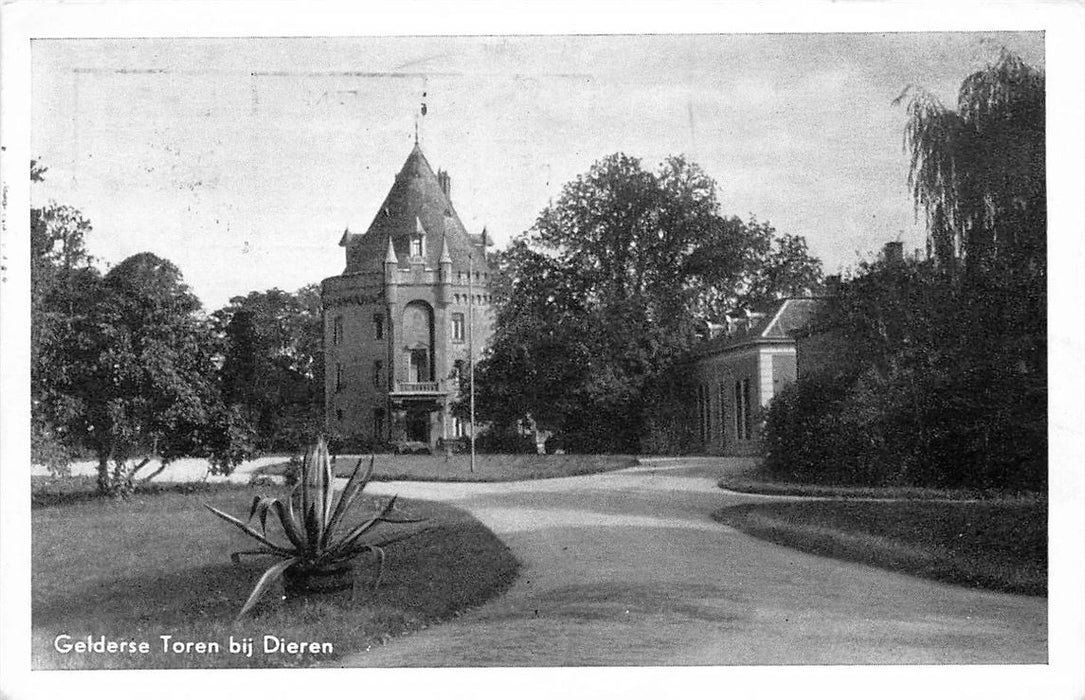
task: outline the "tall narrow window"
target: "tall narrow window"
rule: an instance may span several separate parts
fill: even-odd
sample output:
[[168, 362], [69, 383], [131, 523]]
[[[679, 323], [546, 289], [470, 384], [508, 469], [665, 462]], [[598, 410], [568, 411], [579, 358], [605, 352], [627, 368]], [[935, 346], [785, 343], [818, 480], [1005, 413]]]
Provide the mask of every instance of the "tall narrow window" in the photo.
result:
[[702, 411], [702, 401], [701, 388], [698, 384], [696, 397], [697, 413], [697, 424], [698, 430], [697, 434], [699, 440], [703, 441], [702, 428], [703, 430]]
[[343, 316], [336, 316], [333, 320], [332, 339], [333, 345], [340, 345], [343, 339]]
[[410, 257], [422, 257], [424, 248], [423, 243], [424, 240], [420, 235], [411, 239], [410, 252]]
[[376, 360], [373, 364], [372, 382], [375, 387], [381, 387], [382, 383], [382, 378], [383, 362], [380, 360]]
[[705, 424], [704, 431], [706, 444], [711, 442], [712, 430], [712, 406], [710, 386], [704, 384], [704, 420]]
[[382, 314], [374, 314], [373, 317], [374, 335], [375, 339], [379, 340], [383, 339], [384, 333], [384, 319]]
[[735, 397], [735, 424], [736, 438], [740, 440], [750, 440], [752, 436], [752, 420], [750, 384], [749, 378], [745, 378], [740, 381], [736, 381], [734, 389]]
[[375, 408], [373, 411], [373, 435], [375, 439], [379, 439], [383, 437], [384, 433], [384, 410], [381, 408]]
[[341, 363], [336, 363], [335, 376], [335, 391], [337, 392], [341, 391], [343, 383], [343, 369]]
[[736, 440], [744, 440], [744, 420], [742, 417], [743, 412], [742, 399], [742, 385], [741, 381], [736, 381], [734, 387], [734, 400], [735, 410], [734, 419]]
[[701, 442], [707, 446], [710, 438], [710, 433], [709, 429], [710, 423], [710, 395], [705, 385], [699, 385], [697, 390], [698, 398], [698, 432]]
[[726, 384], [721, 382], [718, 385], [719, 419], [720, 437], [721, 445], [725, 445], [727, 440], [726, 435], [727, 417], [727, 413], [725, 408], [726, 404]]
[[752, 425], [753, 421], [752, 416], [751, 403], [750, 380], [747, 378], [742, 381], [743, 387], [743, 414], [745, 439], [752, 439]]
[[431, 381], [429, 367], [429, 357], [427, 349], [415, 349], [408, 351], [409, 371], [408, 381], [413, 382], [427, 382]]
[[452, 313], [453, 341], [458, 342], [463, 342], [465, 338], [465, 321], [463, 313]]

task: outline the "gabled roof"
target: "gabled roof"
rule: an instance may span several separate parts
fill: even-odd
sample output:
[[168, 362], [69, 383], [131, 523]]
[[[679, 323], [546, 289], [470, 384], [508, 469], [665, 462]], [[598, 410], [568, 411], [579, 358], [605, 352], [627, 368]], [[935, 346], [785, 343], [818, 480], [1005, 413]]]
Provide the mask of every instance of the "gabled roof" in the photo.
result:
[[416, 143], [398, 174], [393, 185], [365, 234], [344, 236], [341, 244], [348, 248], [346, 274], [367, 271], [380, 271], [388, 255], [389, 239], [399, 266], [409, 266], [410, 240], [420, 228], [424, 239], [424, 264], [430, 268], [438, 268], [440, 259], [446, 251], [455, 269], [467, 269], [469, 251], [475, 250], [475, 267], [487, 265], [482, 251], [467, 232], [420, 147]]
[[785, 298], [769, 309], [767, 313], [748, 328], [740, 332], [712, 339], [694, 349], [694, 354], [698, 356], [713, 355], [740, 347], [752, 345], [776, 345], [793, 342], [793, 334], [803, 328], [811, 322], [822, 299], [817, 297]]
[[760, 335], [764, 338], [772, 338], [789, 339], [793, 337], [793, 333], [809, 324], [812, 320], [821, 301], [819, 298], [794, 298], [783, 300], [777, 309], [775, 314], [769, 319]]

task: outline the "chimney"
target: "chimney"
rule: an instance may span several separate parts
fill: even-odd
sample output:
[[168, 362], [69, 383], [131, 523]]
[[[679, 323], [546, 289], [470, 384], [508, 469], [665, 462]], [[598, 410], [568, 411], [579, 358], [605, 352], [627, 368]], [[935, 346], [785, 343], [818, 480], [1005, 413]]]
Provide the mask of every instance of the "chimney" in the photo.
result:
[[883, 259], [888, 263], [899, 263], [903, 261], [903, 243], [900, 241], [891, 241], [886, 243], [883, 249]]
[[440, 188], [443, 193], [449, 200], [451, 199], [450, 192], [450, 177], [447, 171], [443, 170], [439, 170], [437, 175]]

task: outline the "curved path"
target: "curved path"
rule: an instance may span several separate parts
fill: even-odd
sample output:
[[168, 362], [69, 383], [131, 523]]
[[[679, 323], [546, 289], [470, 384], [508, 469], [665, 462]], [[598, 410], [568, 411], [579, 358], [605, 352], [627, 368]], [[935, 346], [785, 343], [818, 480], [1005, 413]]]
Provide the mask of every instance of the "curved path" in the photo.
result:
[[711, 520], [709, 514], [719, 506], [759, 498], [720, 491], [714, 482], [732, 464], [724, 460], [667, 462], [599, 475], [517, 483], [372, 483], [370, 491], [448, 502], [468, 510], [504, 540], [523, 564], [518, 580], [505, 595], [457, 619], [342, 660], [345, 666], [523, 666], [932, 663], [1046, 663], [1047, 599], [970, 590], [799, 552], [748, 537]]

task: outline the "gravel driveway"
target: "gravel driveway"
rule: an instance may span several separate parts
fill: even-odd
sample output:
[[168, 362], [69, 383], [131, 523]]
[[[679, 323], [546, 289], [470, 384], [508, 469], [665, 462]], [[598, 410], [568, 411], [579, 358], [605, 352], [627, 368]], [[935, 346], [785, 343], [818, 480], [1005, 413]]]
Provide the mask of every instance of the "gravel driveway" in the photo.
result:
[[370, 484], [368, 491], [449, 502], [471, 512], [505, 541], [523, 564], [519, 579], [505, 595], [453, 621], [344, 659], [345, 666], [516, 666], [981, 663], [1046, 663], [1047, 653], [1047, 599], [971, 590], [798, 552], [748, 537], [709, 519], [718, 506], [759, 498], [725, 493], [714, 485], [720, 474], [736, 465], [723, 460], [667, 461], [613, 473], [539, 481], [489, 484], [395, 482]]

